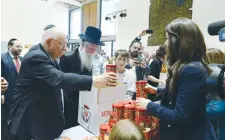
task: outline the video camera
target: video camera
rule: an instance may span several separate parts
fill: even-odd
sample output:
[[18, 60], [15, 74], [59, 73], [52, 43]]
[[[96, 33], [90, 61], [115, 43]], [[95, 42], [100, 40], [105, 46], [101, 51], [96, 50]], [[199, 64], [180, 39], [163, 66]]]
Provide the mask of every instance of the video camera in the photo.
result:
[[211, 35], [219, 35], [219, 39], [221, 42], [225, 41], [225, 20], [221, 20], [223, 21], [214, 22], [210, 24], [209, 23], [208, 29], [208, 33]]
[[[225, 80], [224, 76], [225, 68], [225, 64], [210, 64], [208, 65], [212, 72], [208, 77], [207, 80], [207, 90], [209, 94], [209, 96], [213, 97], [219, 97], [225, 99]], [[223, 21], [220, 21], [209, 24], [208, 29], [208, 33], [213, 36], [215, 35], [219, 35], [219, 39], [222, 43], [223, 42], [225, 41], [225, 20], [221, 20]]]

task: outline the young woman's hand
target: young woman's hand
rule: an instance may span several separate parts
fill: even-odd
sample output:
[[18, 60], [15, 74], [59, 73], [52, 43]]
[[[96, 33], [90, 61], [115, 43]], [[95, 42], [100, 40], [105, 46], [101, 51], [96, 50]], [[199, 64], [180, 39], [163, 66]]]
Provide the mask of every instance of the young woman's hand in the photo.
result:
[[147, 106], [150, 101], [151, 103], [151, 100], [143, 98], [137, 98], [136, 101], [136, 106], [138, 106], [142, 108], [147, 109]]

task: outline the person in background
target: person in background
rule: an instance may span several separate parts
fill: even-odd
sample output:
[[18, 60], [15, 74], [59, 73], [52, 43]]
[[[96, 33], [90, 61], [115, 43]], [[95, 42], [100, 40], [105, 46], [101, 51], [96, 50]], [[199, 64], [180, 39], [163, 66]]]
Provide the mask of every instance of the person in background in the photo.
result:
[[8, 45], [8, 52], [2, 54], [1, 57], [1, 75], [8, 83], [8, 87], [3, 96], [1, 97], [5, 100], [1, 103], [5, 102], [2, 105], [2, 119], [1, 123], [2, 127], [2, 139], [9, 139], [12, 137], [8, 131], [7, 126], [7, 118], [8, 120], [10, 110], [10, 106], [11, 106], [14, 94], [14, 90], [16, 86], [16, 82], [18, 78], [21, 64], [22, 57], [20, 55], [22, 51], [22, 47], [20, 42], [18, 39], [14, 38], [13, 38], [9, 40]]
[[130, 57], [131, 57], [127, 65], [126, 66], [127, 69], [131, 69], [131, 71], [135, 74], [137, 82], [138, 81], [143, 80], [147, 74], [148, 76], [150, 72], [150, 71], [145, 60], [145, 58], [141, 57], [140, 52], [142, 45], [143, 44], [139, 41], [135, 40], [130, 44], [129, 49]]
[[132, 99], [134, 94], [136, 91], [136, 78], [134, 74], [130, 71], [125, 68], [125, 66], [129, 60], [129, 52], [125, 50], [124, 50], [120, 49], [122, 50], [117, 50], [115, 54], [115, 61], [117, 72], [117, 77], [118, 81], [123, 82], [121, 83], [126, 83], [128, 87], [126, 94], [126, 99], [130, 100]]
[[[149, 66], [150, 68], [150, 75], [158, 79], [160, 78], [160, 74], [162, 67], [162, 65], [165, 59], [166, 52], [166, 48], [165, 46], [161, 46], [157, 49], [156, 54], [156, 55], [153, 59], [153, 60]], [[157, 87], [159, 83], [164, 83], [164, 82], [160, 80], [156, 82], [148, 80], [148, 84], [152, 86]]]
[[97, 51], [99, 52], [95, 54], [93, 58], [93, 75], [98, 76], [96, 75], [100, 75], [104, 73], [104, 59], [101, 53], [101, 51]]
[[[150, 60], [152, 59], [155, 54], [150, 54], [149, 52], [145, 51], [143, 45], [141, 45], [141, 47], [140, 52], [141, 56], [146, 58], [147, 65], [148, 65]], [[140, 34], [140, 35], [136, 37], [133, 41], [135, 41], [140, 42], [142, 37], [148, 35], [146, 34], [150, 34], [152, 33], [147, 33], [146, 30], [143, 30]]]
[[117, 122], [113, 127], [109, 136], [109, 140], [145, 140], [145, 136], [140, 127], [139, 127], [135, 124], [129, 120], [121, 120]]
[[[160, 78], [160, 75], [163, 63], [165, 59], [166, 52], [166, 48], [165, 46], [161, 46], [157, 49], [156, 54], [156, 55], [153, 59], [150, 65], [149, 64], [150, 71], [150, 75], [148, 77], [152, 80], [148, 80], [148, 84], [154, 87], [157, 87], [159, 83], [165, 84], [165, 82], [161, 80], [157, 80]], [[156, 98], [156, 95], [151, 94], [147, 94], [148, 98], [148, 99], [153, 100], [157, 99]]]
[[[98, 88], [102, 88], [107, 87], [107, 83], [113, 86], [116, 86], [116, 74], [112, 73], [108, 73], [100, 76], [89, 76], [70, 73], [66, 73], [62, 72], [58, 64], [55, 59], [62, 56], [64, 54], [67, 43], [67, 37], [65, 34], [55, 27], [47, 30], [43, 34], [41, 43], [30, 48], [29, 52], [24, 56], [21, 66], [20, 73], [18, 79], [14, 97], [9, 119], [8, 120], [8, 124], [11, 134], [15, 136], [17, 140], [28, 140], [32, 139], [37, 140], [52, 140], [59, 137], [65, 127], [65, 126], [61, 93], [61, 89], [72, 90], [91, 90], [92, 86]], [[90, 54], [93, 50], [91, 48]]]
[[[217, 135], [217, 139], [220, 140], [225, 140], [225, 98], [225, 94], [224, 92], [219, 94], [221, 96], [216, 97], [215, 99], [210, 101], [206, 106], [207, 116], [211, 121], [215, 129], [215, 131]], [[208, 64], [225, 64], [225, 56], [221, 50], [214, 48], [209, 48], [211, 49], [207, 49], [206, 54], [207, 54], [207, 58], [206, 60]]]
[[[101, 42], [100, 41], [101, 33], [100, 29], [90, 26], [86, 28], [85, 34], [81, 34], [79, 35], [81, 39], [80, 47], [77, 48], [73, 51], [67, 53], [63, 55], [60, 59], [60, 66], [63, 72], [68, 73], [72, 73], [86, 75], [92, 76], [100, 75], [100, 67], [94, 67], [98, 65], [93, 64], [98, 62], [93, 61], [98, 50], [99, 50], [99, 46], [105, 45]], [[76, 90], [70, 89], [68, 90], [64, 90], [64, 98], [65, 108], [64, 113], [66, 124], [65, 129], [66, 129], [79, 125], [77, 121], [78, 121], [78, 117], [79, 97], [79, 90]], [[94, 74], [94, 70], [95, 72], [97, 71], [96, 75]]]
[[103, 59], [104, 64], [103, 62], [103, 67], [104, 73], [106, 69], [106, 65], [110, 64], [110, 58], [108, 56], [104, 56]]
[[214, 48], [209, 48], [209, 50], [208, 48], [206, 52], [207, 56], [207, 60], [205, 60], [209, 63], [208, 64], [212, 63], [221, 64], [225, 64], [225, 55], [221, 50]]
[[129, 64], [127, 65], [126, 66], [127, 69], [132, 69], [133, 72], [137, 74], [136, 75], [137, 81], [146, 79], [154, 82], [165, 84], [165, 82], [156, 78], [150, 74], [150, 70], [148, 66], [147, 67], [147, 62], [145, 57], [141, 56], [141, 52], [140, 52], [142, 47], [142, 43], [136, 40], [134, 40], [131, 44], [129, 48], [129, 50], [131, 57]]
[[160, 104], [155, 103], [147, 99], [140, 98], [136, 100], [136, 105], [142, 107], [146, 109], [149, 115], [157, 117], [160, 121], [159, 120], [160, 128], [160, 140], [216, 140], [215, 133], [212, 126], [210, 122], [206, 116], [206, 98], [207, 94], [206, 87], [206, 80], [211, 71], [203, 60], [206, 55], [206, 47], [203, 35], [198, 26], [192, 20], [185, 18], [178, 18], [169, 23], [166, 27], [166, 37], [167, 39], [165, 43], [167, 47], [167, 60], [169, 69], [168, 70], [168, 77], [165, 90], [163, 88], [164, 94]]

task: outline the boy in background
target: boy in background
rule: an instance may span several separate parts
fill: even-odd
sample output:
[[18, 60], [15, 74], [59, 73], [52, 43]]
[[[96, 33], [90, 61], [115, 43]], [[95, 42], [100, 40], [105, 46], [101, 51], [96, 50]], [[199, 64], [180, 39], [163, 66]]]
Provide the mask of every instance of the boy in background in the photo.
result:
[[129, 52], [125, 50], [121, 50], [123, 49], [116, 51], [115, 56], [115, 63], [117, 71], [117, 80], [128, 85], [128, 88], [126, 94], [126, 99], [132, 99], [134, 94], [135, 94], [136, 90], [136, 76], [130, 71], [125, 68], [125, 67], [129, 60], [130, 56]]

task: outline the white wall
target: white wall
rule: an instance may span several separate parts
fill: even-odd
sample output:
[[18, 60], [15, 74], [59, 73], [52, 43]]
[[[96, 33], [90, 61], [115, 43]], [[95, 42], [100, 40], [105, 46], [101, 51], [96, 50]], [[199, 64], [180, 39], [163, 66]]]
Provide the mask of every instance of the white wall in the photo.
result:
[[[142, 30], [144, 29], [148, 29], [149, 27], [149, 12], [150, 0], [120, 0], [118, 5], [119, 9], [119, 10], [126, 9], [127, 9], [127, 17], [123, 19], [119, 18], [118, 17], [117, 32], [117, 36], [116, 49], [128, 49], [128, 47], [135, 36], [139, 35]], [[202, 31], [205, 37], [207, 47], [215, 47], [221, 49], [224, 53], [225, 51], [225, 42], [223, 43], [219, 42], [218, 36], [213, 37], [208, 35], [207, 28], [208, 24], [212, 22], [220, 21], [225, 19], [225, 13], [224, 15], [225, 7], [225, 0], [193, 0], [193, 20], [198, 24]], [[142, 38], [142, 42], [144, 46], [147, 46], [147, 36]], [[153, 51], [157, 49], [157, 47], [146, 47], [146, 50], [151, 51]]]
[[[122, 10], [127, 9], [127, 16], [126, 18], [122, 18], [118, 17], [117, 20], [117, 34], [116, 49], [128, 49], [129, 46], [133, 39], [140, 34], [142, 30], [150, 28], [149, 27], [149, 10], [150, 0], [119, 0], [118, 9], [118, 10]], [[143, 37], [143, 41], [142, 41], [144, 46], [147, 46], [147, 37]]]
[[225, 0], [193, 0], [193, 15], [192, 17], [193, 19], [199, 26], [204, 35], [206, 44], [208, 48], [217, 48], [225, 52], [225, 42], [219, 42], [219, 37], [217, 36], [210, 36], [208, 33], [207, 29], [209, 24], [213, 22], [224, 20], [225, 20]]
[[[57, 26], [62, 29], [65, 33], [68, 33], [68, 6], [58, 3], [57, 3], [53, 5], [49, 5], [44, 2], [40, 0], [1, 0], [1, 41], [7, 41], [11, 38], [14, 37], [20, 40], [22, 44], [35, 44], [39, 42], [41, 37], [42, 33], [44, 27], [49, 24], [53, 24]], [[24, 50], [23, 53], [24, 54], [27, 50]]]

